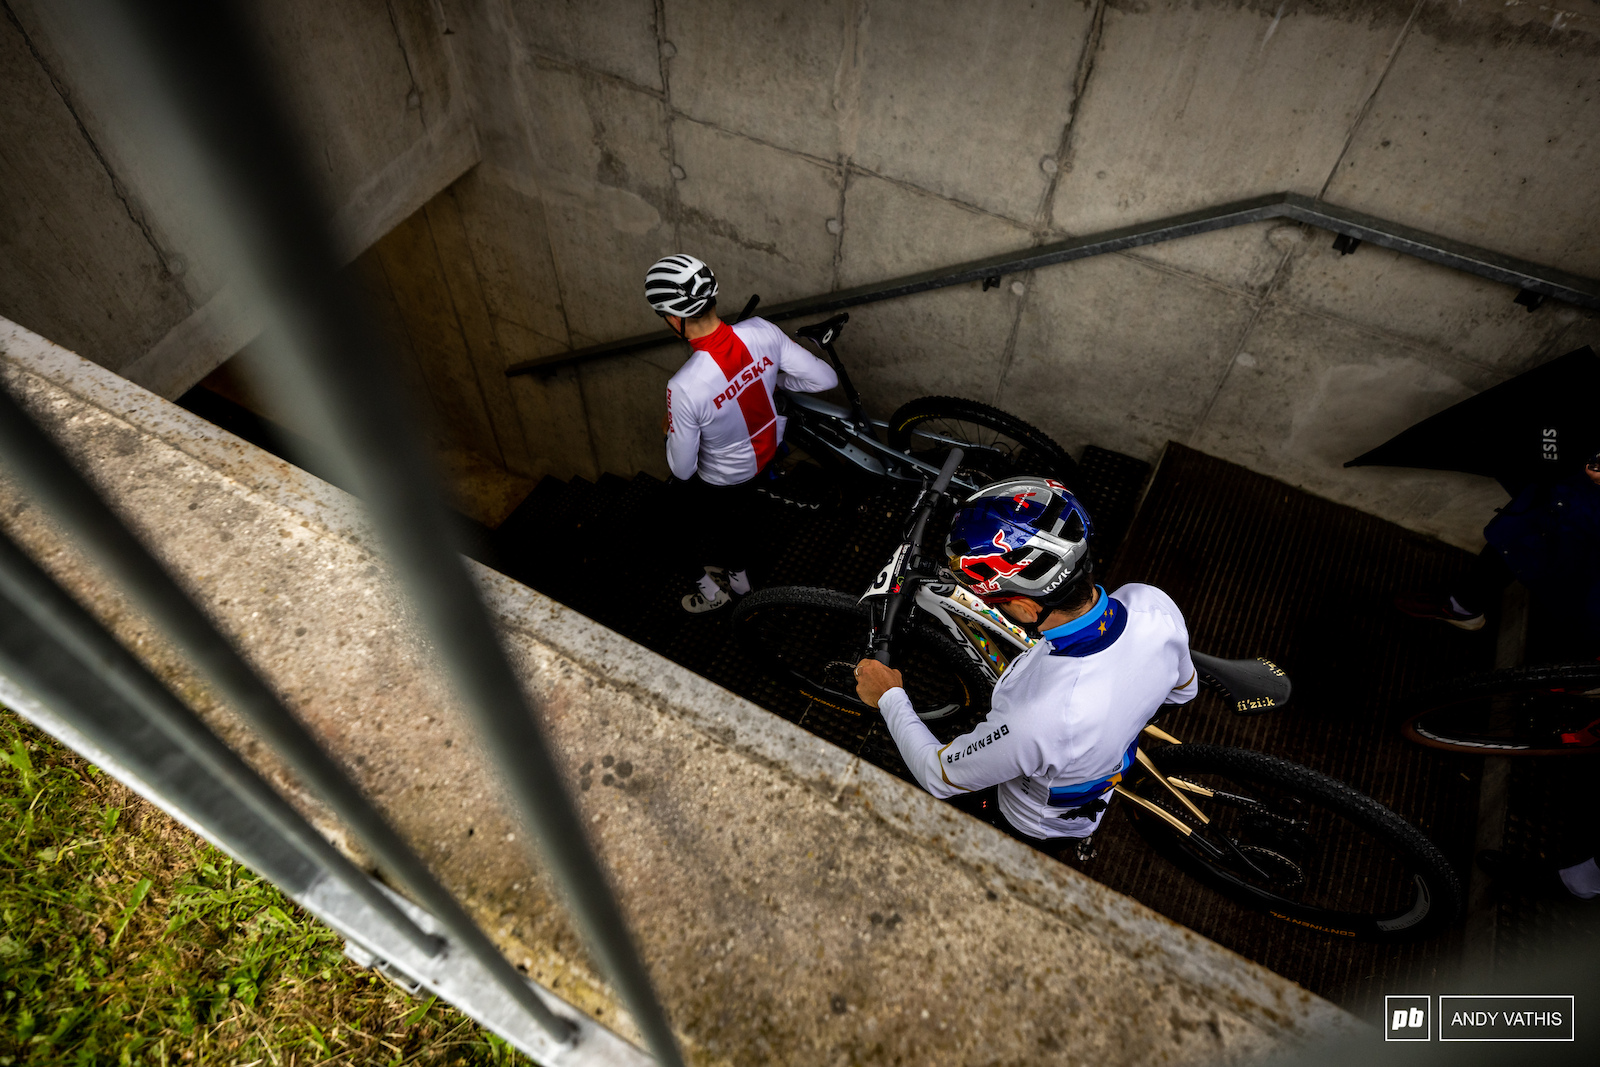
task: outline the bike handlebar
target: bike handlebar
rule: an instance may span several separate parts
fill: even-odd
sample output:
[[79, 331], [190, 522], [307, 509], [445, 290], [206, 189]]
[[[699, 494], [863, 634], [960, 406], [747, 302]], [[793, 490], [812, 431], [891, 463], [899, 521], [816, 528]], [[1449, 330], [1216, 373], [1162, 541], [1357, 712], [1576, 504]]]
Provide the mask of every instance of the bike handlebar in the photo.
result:
[[[947, 489], [964, 454], [963, 450], [957, 447], [951, 449], [934, 481], [922, 498], [915, 513], [909, 540], [912, 546], [912, 554], [907, 563], [916, 564], [923, 555], [922, 542], [928, 522], [936, 505]], [[907, 594], [897, 585], [886, 603], [883, 621], [874, 638], [873, 658], [886, 666], [890, 665], [890, 647], [895, 627]]]
[[964, 457], [964, 450], [958, 447], [953, 447], [949, 453], [939, 473], [931, 487], [931, 491], [935, 494], [943, 494], [948, 487], [960, 462]]

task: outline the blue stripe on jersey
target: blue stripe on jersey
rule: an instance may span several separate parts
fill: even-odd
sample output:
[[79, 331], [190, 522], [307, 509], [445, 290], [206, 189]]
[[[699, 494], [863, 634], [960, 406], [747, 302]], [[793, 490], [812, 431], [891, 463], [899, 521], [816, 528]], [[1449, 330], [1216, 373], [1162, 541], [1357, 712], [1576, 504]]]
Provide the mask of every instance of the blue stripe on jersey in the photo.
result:
[[1047, 804], [1052, 807], [1069, 808], [1079, 806], [1105, 793], [1118, 783], [1135, 761], [1138, 744], [1137, 738], [1128, 748], [1117, 771], [1100, 779], [1075, 786], [1051, 787]]
[[1062, 626], [1043, 631], [1041, 635], [1053, 646], [1050, 654], [1074, 657], [1084, 657], [1109, 647], [1123, 632], [1127, 624], [1127, 611], [1125, 606], [1097, 587], [1100, 598], [1100, 611], [1092, 610]]

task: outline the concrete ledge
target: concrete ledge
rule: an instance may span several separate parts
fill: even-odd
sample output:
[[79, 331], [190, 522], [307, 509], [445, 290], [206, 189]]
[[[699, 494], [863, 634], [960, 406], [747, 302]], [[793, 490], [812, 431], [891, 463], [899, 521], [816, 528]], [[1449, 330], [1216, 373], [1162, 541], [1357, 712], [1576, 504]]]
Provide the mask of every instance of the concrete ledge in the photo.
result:
[[[1251, 1059], [1291, 1043], [1349, 1032], [1359, 1024], [1331, 1004], [953, 810], [919, 791], [499, 574], [476, 572], [522, 678], [541, 699], [546, 726], [693, 1063], [1008, 1062], [1192, 1063]], [[306, 720], [527, 972], [606, 1024], [631, 1032], [535, 866], [486, 766], [381, 564], [353, 499], [86, 361], [0, 319], [0, 373]], [[0, 485], [1, 523], [241, 750], [337, 837], [337, 830], [147, 627], [9, 486]]]

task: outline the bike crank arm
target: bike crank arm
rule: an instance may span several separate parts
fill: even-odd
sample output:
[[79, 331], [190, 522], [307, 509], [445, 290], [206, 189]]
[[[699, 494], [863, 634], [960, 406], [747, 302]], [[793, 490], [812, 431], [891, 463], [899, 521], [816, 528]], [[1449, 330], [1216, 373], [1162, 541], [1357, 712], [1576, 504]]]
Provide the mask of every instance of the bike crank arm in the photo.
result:
[[1240, 850], [1235, 842], [1225, 834], [1220, 835], [1228, 850], [1224, 851], [1177, 817], [1153, 802], [1117, 784], [1113, 788], [1114, 792], [1162, 819], [1184, 835], [1189, 841], [1214, 861], [1226, 861], [1231, 853], [1251, 871], [1266, 881], [1272, 881], [1272, 876], [1254, 863]]

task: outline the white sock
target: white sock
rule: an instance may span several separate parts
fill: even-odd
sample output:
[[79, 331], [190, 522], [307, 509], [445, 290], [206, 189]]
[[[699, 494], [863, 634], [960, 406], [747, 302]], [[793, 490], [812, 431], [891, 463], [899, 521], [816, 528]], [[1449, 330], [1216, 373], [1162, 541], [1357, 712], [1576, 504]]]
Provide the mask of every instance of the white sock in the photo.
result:
[[747, 570], [742, 569], [729, 574], [729, 584], [734, 593], [741, 596], [746, 595], [751, 591], [751, 587]]
[[1472, 612], [1467, 609], [1452, 595], [1449, 599], [1449, 605], [1453, 611], [1465, 617], [1476, 617], [1477, 613]]
[[1558, 873], [1563, 884], [1572, 895], [1580, 899], [1589, 900], [1600, 896], [1600, 866], [1592, 856], [1582, 863], [1562, 869]]
[[708, 602], [715, 600], [721, 592], [720, 588], [710, 574], [703, 574], [698, 580], [698, 586], [704, 597]]

